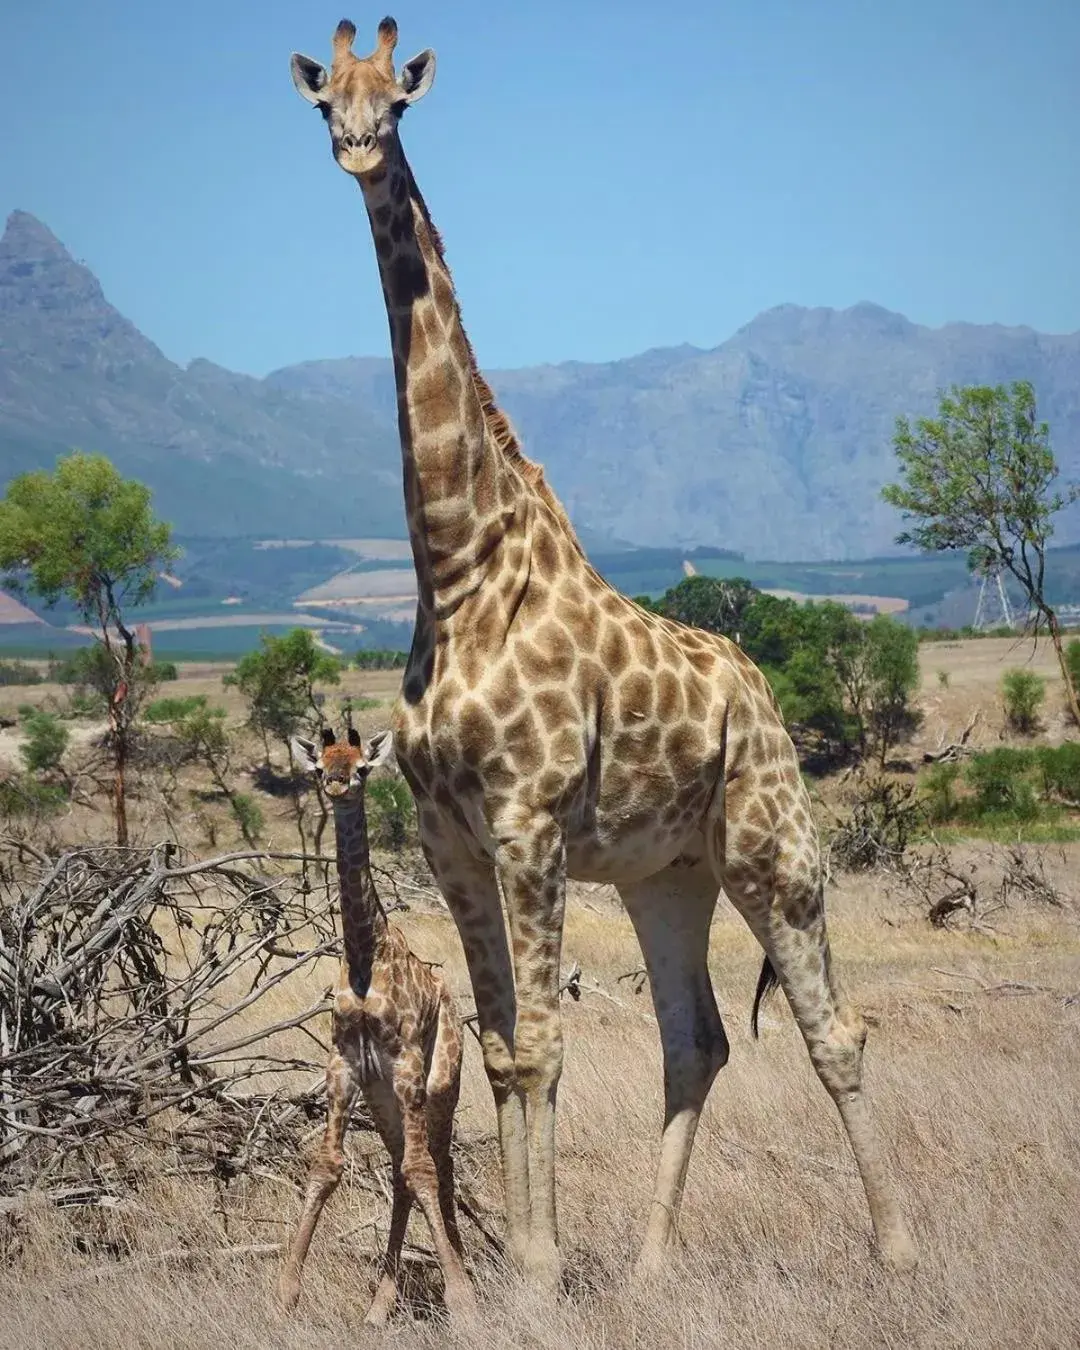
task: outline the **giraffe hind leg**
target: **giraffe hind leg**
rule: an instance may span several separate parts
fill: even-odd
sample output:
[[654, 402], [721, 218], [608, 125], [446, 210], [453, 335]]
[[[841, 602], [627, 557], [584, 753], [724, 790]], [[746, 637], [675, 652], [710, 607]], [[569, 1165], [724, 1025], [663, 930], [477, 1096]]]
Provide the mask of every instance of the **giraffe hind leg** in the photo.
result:
[[637, 934], [646, 965], [662, 1044], [664, 1068], [665, 1116], [653, 1195], [637, 1269], [642, 1275], [661, 1266], [674, 1239], [687, 1169], [701, 1111], [715, 1076], [728, 1058], [728, 1044], [713, 992], [708, 966], [709, 929], [720, 889], [709, 868], [672, 868], [640, 882], [618, 886], [619, 892]]
[[781, 985], [803, 1036], [815, 1070], [838, 1109], [858, 1165], [870, 1209], [878, 1249], [886, 1261], [898, 1269], [911, 1269], [917, 1262], [916, 1247], [903, 1218], [863, 1089], [861, 1069], [866, 1026], [845, 997], [833, 970], [825, 920], [818, 845], [807, 796], [792, 749], [791, 764], [779, 785], [764, 792], [746, 774], [726, 797], [727, 820], [715, 823], [710, 835], [712, 857], [726, 893], [764, 947], [765, 957], [755, 997], [752, 1026], [756, 1036], [760, 1005], [774, 983]]

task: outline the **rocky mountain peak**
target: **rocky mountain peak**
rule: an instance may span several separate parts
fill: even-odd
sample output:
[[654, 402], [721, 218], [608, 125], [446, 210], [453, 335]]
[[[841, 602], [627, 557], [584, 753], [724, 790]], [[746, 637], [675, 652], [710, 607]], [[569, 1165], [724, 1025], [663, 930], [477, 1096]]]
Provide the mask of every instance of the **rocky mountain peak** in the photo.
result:
[[23, 359], [69, 369], [86, 367], [98, 373], [126, 368], [138, 363], [168, 364], [163, 354], [108, 302], [98, 281], [90, 269], [75, 260], [49, 228], [31, 214], [17, 209], [9, 215], [0, 245], [0, 348], [6, 360]]

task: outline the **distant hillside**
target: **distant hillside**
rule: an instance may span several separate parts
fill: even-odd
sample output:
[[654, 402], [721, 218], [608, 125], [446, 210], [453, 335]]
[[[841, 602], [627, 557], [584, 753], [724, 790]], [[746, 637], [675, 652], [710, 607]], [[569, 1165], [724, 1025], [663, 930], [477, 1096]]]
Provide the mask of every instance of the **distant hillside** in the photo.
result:
[[[520, 431], [529, 454], [540, 459], [570, 513], [587, 509], [591, 522], [643, 545], [722, 545], [759, 559], [857, 559], [889, 552], [899, 525], [895, 513], [880, 500], [880, 487], [896, 474], [891, 438], [897, 415], [926, 415], [935, 409], [939, 389], [953, 383], [1034, 382], [1065, 477], [1080, 478], [1080, 334], [1050, 337], [1025, 328], [955, 324], [929, 330], [870, 303], [841, 311], [782, 306], [762, 314], [720, 346], [707, 352], [685, 345], [606, 364], [573, 363], [491, 373], [492, 382]], [[390, 363], [356, 358], [303, 363], [270, 374], [268, 382], [285, 391], [386, 413], [394, 407]], [[1061, 518], [1059, 542], [1080, 540], [1080, 510]]]
[[[894, 469], [889, 441], [896, 414], [929, 412], [942, 384], [1032, 379], [1067, 476], [1080, 477], [1080, 334], [1058, 337], [1021, 329], [955, 324], [931, 331], [871, 304], [842, 311], [785, 306], [766, 312], [712, 351], [680, 346], [598, 366], [576, 363], [493, 373], [493, 381], [533, 456], [541, 461], [592, 550], [612, 551], [615, 539], [662, 547], [719, 546], [753, 558], [850, 559], [890, 552], [898, 523], [877, 494]], [[70, 446], [101, 450], [154, 489], [157, 509], [187, 535], [326, 539], [404, 534], [394, 397], [389, 360], [372, 357], [307, 362], [255, 380], [200, 360], [178, 367], [107, 302], [95, 277], [34, 216], [15, 211], [0, 242], [0, 482], [18, 471], [50, 464]], [[1060, 543], [1080, 539], [1080, 512], [1073, 511], [1058, 535]]]

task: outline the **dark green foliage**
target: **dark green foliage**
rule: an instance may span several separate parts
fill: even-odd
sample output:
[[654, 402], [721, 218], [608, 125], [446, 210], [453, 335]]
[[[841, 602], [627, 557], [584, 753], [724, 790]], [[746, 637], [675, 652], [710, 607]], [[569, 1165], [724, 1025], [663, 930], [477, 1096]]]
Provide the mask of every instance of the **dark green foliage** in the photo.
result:
[[207, 700], [206, 695], [190, 695], [188, 696], [166, 697], [157, 699], [146, 708], [143, 719], [152, 724], [166, 724], [177, 723], [206, 708]]
[[35, 685], [43, 682], [43, 677], [34, 666], [18, 660], [0, 661], [0, 687], [23, 686]]
[[340, 677], [340, 663], [318, 647], [310, 630], [298, 627], [282, 637], [264, 636], [258, 650], [246, 654], [225, 681], [238, 688], [248, 703], [250, 724], [262, 736], [267, 747], [270, 739], [287, 744], [290, 737], [306, 723], [319, 724], [321, 716], [316, 690], [317, 684], [338, 684]]
[[366, 796], [371, 844], [375, 846], [394, 851], [402, 850], [415, 832], [415, 808], [411, 793], [404, 779], [399, 777], [373, 776], [367, 785]]
[[1005, 818], [1019, 822], [1030, 822], [1039, 815], [1033, 779], [1034, 757], [1030, 751], [1001, 747], [973, 757], [965, 771], [965, 780], [974, 793], [970, 812], [979, 820]]
[[23, 719], [23, 728], [26, 738], [20, 748], [20, 753], [29, 774], [52, 774], [58, 771], [69, 740], [69, 732], [55, 715], [39, 710], [34, 710]]
[[408, 655], [407, 651], [398, 651], [386, 649], [358, 649], [353, 658], [356, 668], [363, 670], [388, 670], [404, 668], [407, 663]]
[[956, 818], [958, 810], [958, 801], [956, 790], [961, 774], [961, 767], [958, 763], [938, 763], [928, 770], [922, 781], [927, 817], [932, 824], [944, 824]]
[[1080, 806], [1080, 742], [1071, 741], [1056, 747], [1040, 747], [1035, 752], [1042, 778], [1043, 790], [1048, 797], [1054, 798], [1066, 805]]
[[63, 784], [55, 783], [46, 783], [29, 774], [0, 779], [0, 818], [27, 817], [46, 818], [56, 815], [67, 804], [67, 793]]
[[1012, 730], [1021, 734], [1031, 734], [1038, 729], [1038, 714], [1045, 697], [1045, 681], [1033, 672], [1018, 669], [1006, 672], [1002, 680], [1003, 704], [1007, 723]]
[[178, 677], [178, 670], [174, 661], [153, 661], [150, 666], [150, 680], [154, 683], [177, 681]]
[[665, 594], [655, 607], [655, 611], [679, 622], [725, 636], [738, 642], [746, 613], [759, 594], [744, 578], [719, 578], [696, 575], [686, 578]]

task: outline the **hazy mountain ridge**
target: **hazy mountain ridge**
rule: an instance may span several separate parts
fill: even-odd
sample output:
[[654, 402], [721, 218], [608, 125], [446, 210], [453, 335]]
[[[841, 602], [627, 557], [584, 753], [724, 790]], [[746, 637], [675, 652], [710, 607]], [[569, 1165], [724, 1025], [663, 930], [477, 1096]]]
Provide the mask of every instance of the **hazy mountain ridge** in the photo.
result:
[[[839, 311], [786, 305], [767, 311], [713, 350], [671, 347], [604, 364], [568, 363], [492, 373], [492, 382], [520, 431], [528, 454], [541, 461], [574, 518], [588, 520], [587, 533], [654, 545], [717, 545], [760, 558], [854, 558], [888, 551], [898, 523], [878, 494], [895, 469], [889, 441], [897, 414], [930, 412], [944, 384], [1032, 379], [1066, 477], [1080, 477], [1080, 334], [1053, 336], [1027, 329], [961, 324], [928, 329], [870, 303]], [[196, 359], [186, 369], [172, 362], [107, 302], [96, 279], [31, 215], [15, 212], [0, 242], [0, 450], [5, 475], [45, 464], [71, 445], [103, 451], [155, 489], [158, 510], [190, 534], [320, 536], [401, 535], [404, 529], [392, 370], [388, 358], [366, 357], [304, 362], [257, 380]], [[1080, 514], [1074, 512], [1059, 533], [1060, 543], [1080, 538]]]

